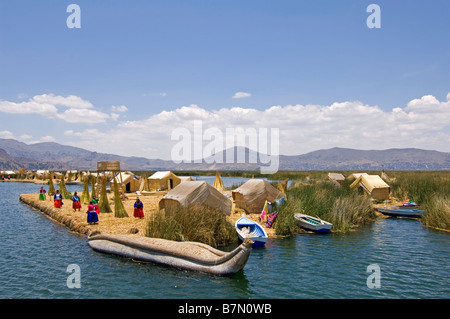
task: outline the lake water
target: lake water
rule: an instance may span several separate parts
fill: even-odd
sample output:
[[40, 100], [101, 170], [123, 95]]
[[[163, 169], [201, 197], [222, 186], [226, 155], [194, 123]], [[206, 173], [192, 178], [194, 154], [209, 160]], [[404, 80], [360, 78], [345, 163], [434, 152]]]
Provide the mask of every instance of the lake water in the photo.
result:
[[[19, 194], [38, 192], [39, 185], [27, 183], [0, 183], [0, 298], [31, 299], [37, 298], [52, 299], [135, 298], [182, 299], [263, 299], [267, 298], [286, 299], [312, 298], [316, 299], [345, 298], [450, 298], [449, 266], [450, 256], [450, 234], [426, 229], [418, 220], [383, 218], [350, 234], [301, 234], [285, 239], [270, 239], [264, 248], [253, 249], [244, 270], [230, 277], [219, 277], [179, 270], [151, 264], [137, 263], [129, 260], [92, 251], [87, 244], [86, 237], [74, 233], [20, 202]], [[81, 288], [68, 288], [67, 279], [71, 273], [66, 270], [71, 263], [80, 266]], [[366, 271], [369, 264], [379, 268], [380, 288], [369, 288], [367, 282], [372, 273]], [[68, 185], [69, 191], [81, 191], [82, 185]], [[227, 178], [223, 178], [225, 184], [229, 182]]]

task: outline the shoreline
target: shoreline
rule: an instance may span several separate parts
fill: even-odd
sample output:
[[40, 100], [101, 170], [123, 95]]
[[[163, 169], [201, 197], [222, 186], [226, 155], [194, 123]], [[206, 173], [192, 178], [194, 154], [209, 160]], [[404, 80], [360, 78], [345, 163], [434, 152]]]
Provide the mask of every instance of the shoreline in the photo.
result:
[[[95, 231], [99, 231], [103, 234], [128, 234], [133, 233], [140, 236], [145, 236], [145, 231], [148, 219], [158, 212], [159, 208], [159, 202], [163, 195], [149, 196], [139, 196], [144, 205], [144, 219], [133, 217], [133, 205], [136, 197], [131, 194], [126, 194], [129, 198], [122, 201], [129, 217], [120, 218], [114, 217], [114, 204], [112, 198], [113, 194], [107, 194], [113, 213], [99, 213], [99, 223], [94, 225], [87, 224], [87, 204], [82, 204], [80, 211], [73, 212], [72, 205], [72, 201], [68, 199], [63, 200], [64, 204], [62, 208], [54, 208], [52, 198], [47, 194], [47, 199], [43, 201], [39, 200], [39, 193], [33, 193], [29, 194], [22, 194], [18, 197], [21, 202], [56, 222], [61, 224], [66, 227], [71, 231], [76, 232], [82, 235], [88, 236]], [[231, 215], [226, 216], [227, 220], [233, 225], [242, 216], [243, 210], [234, 207], [234, 202]], [[276, 234], [274, 229], [263, 226], [270, 238], [282, 238]], [[253, 220], [258, 221], [259, 214], [246, 214], [245, 216]]]

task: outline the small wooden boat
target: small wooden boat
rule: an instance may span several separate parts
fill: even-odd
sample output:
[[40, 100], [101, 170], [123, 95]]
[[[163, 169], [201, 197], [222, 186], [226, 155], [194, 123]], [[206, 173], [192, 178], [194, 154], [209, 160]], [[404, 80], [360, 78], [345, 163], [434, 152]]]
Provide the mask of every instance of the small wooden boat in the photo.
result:
[[294, 218], [298, 221], [300, 226], [305, 229], [308, 230], [318, 232], [328, 232], [332, 228], [332, 224], [321, 219], [320, 218], [307, 215], [299, 213], [295, 213], [297, 214], [294, 214]]
[[196, 242], [180, 242], [156, 238], [152, 238], [136, 235], [109, 235], [97, 233], [88, 237], [88, 244], [93, 250], [101, 252], [120, 256], [132, 259], [138, 261], [155, 263], [173, 267], [179, 269], [195, 271], [222, 276], [230, 276], [243, 269], [248, 259], [251, 249], [252, 241], [247, 239], [239, 246], [230, 252], [224, 252], [216, 249], [208, 245]]
[[404, 217], [421, 218], [422, 216], [425, 212], [425, 210], [415, 208], [411, 208], [402, 206], [393, 206], [391, 207], [377, 207], [377, 211], [378, 211], [384, 215], [388, 216], [399, 217]]
[[264, 246], [268, 238], [267, 234], [263, 227], [256, 222], [247, 218], [243, 217], [236, 221], [235, 226], [238, 236], [241, 241], [245, 241], [246, 238], [250, 239], [253, 243], [252, 247], [259, 247]]

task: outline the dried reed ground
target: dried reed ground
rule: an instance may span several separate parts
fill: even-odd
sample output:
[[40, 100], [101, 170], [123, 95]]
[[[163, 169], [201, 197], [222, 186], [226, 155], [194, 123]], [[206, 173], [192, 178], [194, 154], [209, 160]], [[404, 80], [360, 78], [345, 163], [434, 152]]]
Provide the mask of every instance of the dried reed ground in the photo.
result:
[[[159, 205], [162, 195], [154, 196], [138, 196], [144, 205], [144, 219], [135, 218], [133, 214], [136, 195], [127, 194], [128, 199], [122, 201], [129, 217], [119, 218], [114, 217], [114, 202], [112, 193], [108, 195], [113, 213], [99, 213], [99, 223], [95, 225], [89, 225], [87, 222], [87, 209], [88, 205], [82, 203], [82, 207], [80, 211], [73, 212], [71, 200], [63, 200], [64, 204], [62, 208], [58, 209], [53, 207], [53, 200], [47, 195], [47, 201], [38, 201], [39, 193], [33, 193], [31, 194], [24, 194], [20, 195], [20, 200], [26, 204], [39, 210], [52, 219], [66, 226], [72, 231], [82, 234], [87, 235], [97, 230], [105, 234], [128, 234], [131, 229], [136, 228], [138, 231], [137, 235], [145, 236], [146, 220], [159, 211]], [[243, 209], [235, 208], [233, 203], [232, 213], [226, 219], [233, 225], [244, 213]], [[269, 237], [276, 237], [275, 232], [272, 228], [265, 228]], [[258, 221], [259, 214], [247, 214], [246, 217], [256, 221]]]

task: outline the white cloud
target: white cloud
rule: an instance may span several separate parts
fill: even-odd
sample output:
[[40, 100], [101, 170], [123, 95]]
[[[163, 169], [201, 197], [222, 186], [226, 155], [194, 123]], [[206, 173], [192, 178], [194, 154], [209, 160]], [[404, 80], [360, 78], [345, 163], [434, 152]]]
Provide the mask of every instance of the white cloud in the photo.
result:
[[13, 133], [7, 130], [3, 130], [5, 131], [0, 131], [0, 138], [7, 139], [15, 139], [15, 137]]
[[[71, 132], [83, 146], [101, 152], [115, 153], [123, 155], [170, 159], [171, 148], [179, 141], [171, 141], [171, 132], [177, 128], [186, 128], [194, 137], [193, 124], [195, 120], [201, 120], [203, 133], [208, 129], [217, 129], [225, 135], [227, 128], [268, 128], [279, 128], [280, 136], [279, 148], [280, 154], [295, 155], [326, 148], [337, 147], [346, 147], [360, 149], [378, 149], [412, 147], [450, 151], [450, 101], [441, 102], [430, 96], [413, 100], [405, 106], [386, 111], [376, 106], [368, 105], [358, 101], [352, 102], [337, 102], [330, 105], [300, 105], [272, 106], [263, 110], [237, 107], [208, 110], [196, 105], [183, 106], [171, 111], [164, 111], [142, 120], [118, 122], [115, 127], [107, 131], [96, 131]], [[203, 140], [205, 146], [210, 142]]]
[[45, 117], [55, 119], [60, 119], [69, 123], [80, 123], [91, 124], [102, 123], [109, 119], [110, 115], [94, 109], [94, 106], [88, 101], [84, 100], [78, 96], [70, 95], [66, 97], [61, 96], [57, 96], [53, 94], [43, 94], [41, 95], [37, 95], [27, 101], [18, 103], [9, 101], [0, 100], [0, 112], [19, 114], [38, 114]]
[[250, 93], [242, 92], [236, 92], [233, 96], [232, 98], [237, 99], [249, 97], [252, 95]]
[[22, 134], [19, 138], [23, 140], [29, 140], [33, 138], [33, 136], [26, 134]]
[[[439, 101], [436, 97], [428, 95], [412, 100], [404, 106], [398, 106], [390, 110], [384, 110], [375, 105], [370, 105], [357, 101], [336, 102], [329, 105], [274, 105], [265, 109], [234, 107], [211, 110], [195, 105], [182, 106], [173, 110], [160, 112], [144, 119], [123, 121], [119, 116], [119, 109], [126, 111], [119, 106], [115, 108], [116, 113], [108, 114], [98, 111], [93, 107], [81, 108], [81, 99], [68, 99], [74, 103], [79, 100], [78, 107], [68, 107], [69, 102], [56, 97], [43, 97], [20, 103], [0, 101], [0, 111], [4, 111], [8, 105], [17, 107], [16, 112], [34, 112], [54, 110], [53, 117], [71, 123], [99, 123], [114, 119], [108, 129], [92, 128], [85, 130], [69, 126], [61, 137], [69, 142], [59, 142], [97, 151], [128, 156], [140, 156], [150, 158], [170, 159], [171, 149], [178, 141], [171, 141], [172, 131], [177, 128], [185, 128], [194, 136], [194, 121], [201, 121], [204, 134], [207, 129], [215, 129], [226, 135], [226, 128], [268, 128], [278, 128], [280, 133], [279, 150], [280, 154], [295, 155], [332, 147], [344, 147], [360, 149], [378, 149], [412, 147], [431, 149], [450, 152], [450, 92], [446, 97], [447, 101]], [[9, 136], [13, 138], [14, 134], [9, 131], [2, 131], [0, 137]], [[203, 138], [204, 145], [210, 143]], [[55, 135], [45, 131], [44, 134]], [[51, 137], [45, 138], [49, 140], [55, 140]]]
[[41, 137], [40, 141], [43, 142], [56, 142], [56, 139], [52, 136], [44, 136], [42, 137]]
[[56, 96], [53, 94], [44, 94], [38, 95], [33, 97], [32, 99], [37, 102], [43, 104], [48, 104], [64, 106], [66, 107], [80, 109], [90, 109], [94, 107], [89, 101], [84, 100], [77, 96], [71, 95], [66, 97], [60, 96]]
[[111, 109], [115, 112], [123, 112], [121, 113], [128, 111], [128, 109], [125, 105], [121, 105], [119, 106], [111, 106]]

